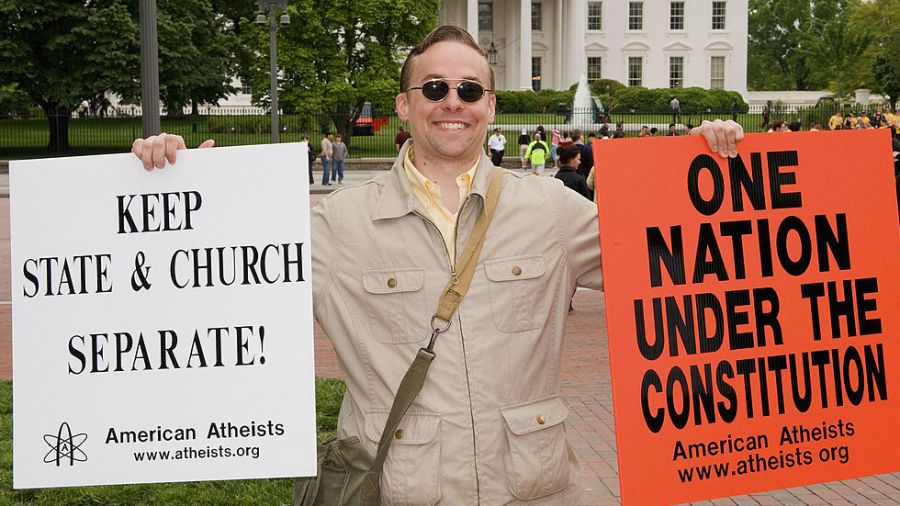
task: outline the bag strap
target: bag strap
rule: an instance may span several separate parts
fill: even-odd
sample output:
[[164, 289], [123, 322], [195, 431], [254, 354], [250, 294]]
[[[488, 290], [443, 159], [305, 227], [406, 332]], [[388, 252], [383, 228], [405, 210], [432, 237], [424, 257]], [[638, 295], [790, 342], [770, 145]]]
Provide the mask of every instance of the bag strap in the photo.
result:
[[431, 362], [437, 355], [432, 351], [437, 336], [449, 329], [452, 317], [469, 288], [484, 242], [487, 229], [494, 216], [502, 183], [503, 169], [495, 168], [487, 193], [483, 213], [478, 217], [471, 235], [456, 265], [451, 272], [451, 277], [440, 298], [437, 311], [431, 318], [432, 335], [427, 347], [419, 350], [412, 364], [402, 379], [379, 442], [378, 451], [370, 469], [365, 475], [360, 498], [360, 506], [380, 506], [381, 502], [380, 479], [386, 457], [400, 422], [421, 390]]

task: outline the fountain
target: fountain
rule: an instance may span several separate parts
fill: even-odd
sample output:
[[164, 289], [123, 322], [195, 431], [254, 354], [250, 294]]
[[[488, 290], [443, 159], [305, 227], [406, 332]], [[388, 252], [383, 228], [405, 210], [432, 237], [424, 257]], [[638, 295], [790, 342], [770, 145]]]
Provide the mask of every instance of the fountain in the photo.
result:
[[574, 127], [589, 127], [593, 126], [594, 120], [594, 105], [590, 93], [586, 76], [581, 74], [573, 101], [572, 113], [566, 125]]

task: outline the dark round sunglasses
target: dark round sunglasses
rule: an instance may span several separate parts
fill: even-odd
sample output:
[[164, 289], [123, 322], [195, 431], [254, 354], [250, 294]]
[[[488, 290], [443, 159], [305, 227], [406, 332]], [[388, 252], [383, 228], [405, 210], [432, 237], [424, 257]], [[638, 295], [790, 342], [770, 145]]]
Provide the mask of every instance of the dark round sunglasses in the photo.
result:
[[460, 81], [454, 88], [458, 97], [465, 102], [472, 103], [479, 101], [486, 92], [493, 91], [490, 89], [486, 89], [480, 84], [474, 81], [461, 79], [433, 79], [425, 82], [422, 86], [408, 88], [408, 91], [420, 89], [424, 97], [431, 102], [442, 102], [448, 95], [451, 88], [447, 81]]

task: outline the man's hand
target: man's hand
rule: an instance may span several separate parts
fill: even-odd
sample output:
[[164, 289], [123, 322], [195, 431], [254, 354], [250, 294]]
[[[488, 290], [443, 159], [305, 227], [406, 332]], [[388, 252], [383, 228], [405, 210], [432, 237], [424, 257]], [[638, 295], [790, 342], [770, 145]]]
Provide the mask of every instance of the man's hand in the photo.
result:
[[[162, 133], [155, 136], [151, 136], [145, 139], [136, 139], [133, 143], [131, 152], [142, 161], [144, 168], [149, 171], [155, 167], [160, 169], [164, 167], [166, 162], [173, 164], [176, 162], [176, 150], [187, 149], [183, 137], [178, 135]], [[200, 148], [207, 148], [214, 146], [214, 140], [209, 139], [197, 146]]]
[[703, 135], [706, 139], [710, 150], [718, 154], [724, 158], [729, 157], [733, 158], [737, 156], [736, 143], [745, 137], [741, 125], [732, 120], [723, 121], [718, 119], [714, 121], [708, 121], [704, 120], [700, 126], [691, 130], [690, 135]]

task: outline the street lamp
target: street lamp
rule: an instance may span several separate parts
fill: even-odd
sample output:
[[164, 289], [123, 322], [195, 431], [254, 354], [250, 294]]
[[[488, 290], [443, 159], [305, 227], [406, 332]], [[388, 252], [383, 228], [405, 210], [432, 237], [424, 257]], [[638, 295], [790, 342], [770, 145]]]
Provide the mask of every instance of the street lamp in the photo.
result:
[[266, 24], [266, 13], [268, 13], [270, 53], [270, 73], [271, 125], [271, 143], [280, 143], [278, 113], [279, 107], [278, 103], [277, 58], [276, 15], [281, 11], [280, 22], [283, 25], [287, 25], [291, 22], [287, 11], [287, 0], [258, 0], [258, 14], [256, 18], [256, 24]]

